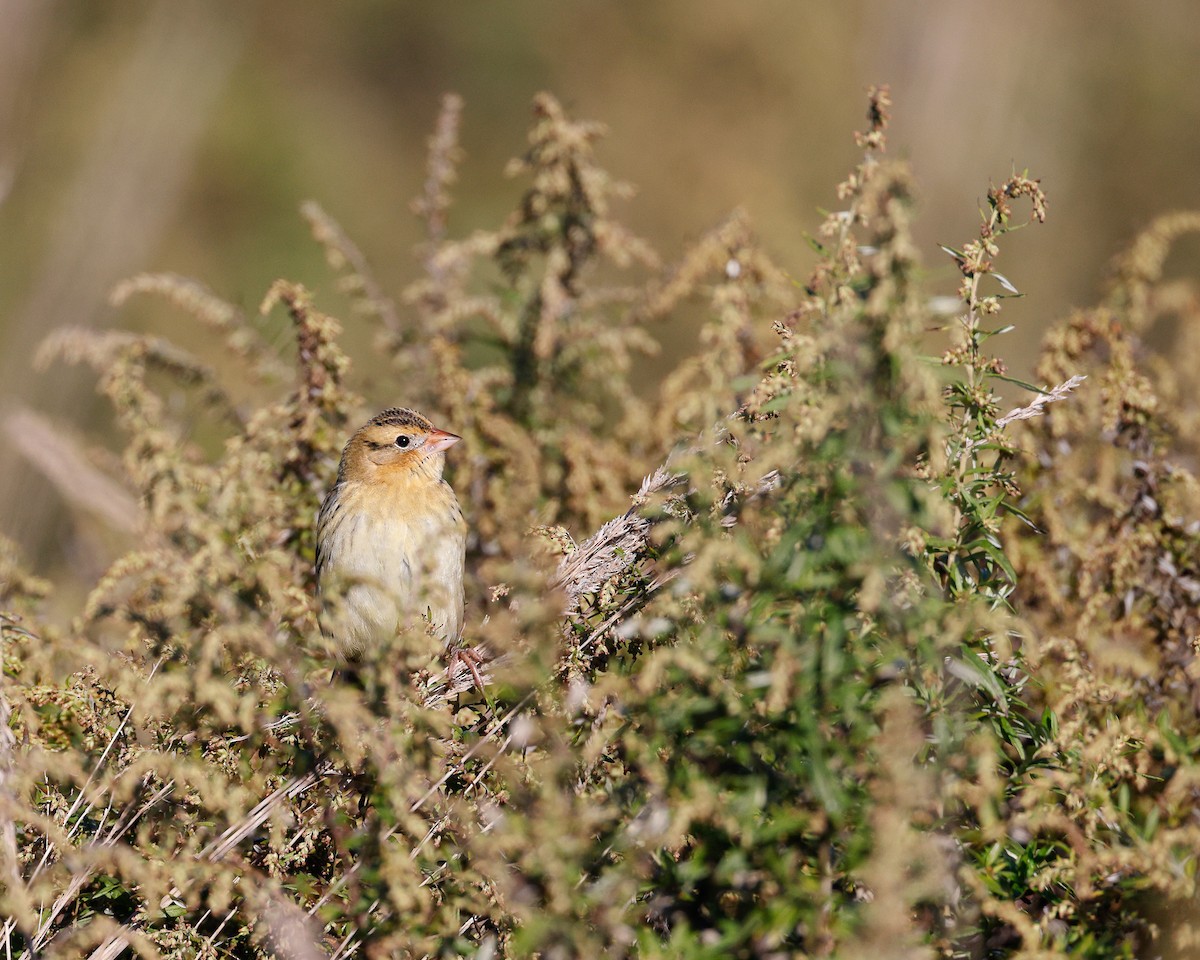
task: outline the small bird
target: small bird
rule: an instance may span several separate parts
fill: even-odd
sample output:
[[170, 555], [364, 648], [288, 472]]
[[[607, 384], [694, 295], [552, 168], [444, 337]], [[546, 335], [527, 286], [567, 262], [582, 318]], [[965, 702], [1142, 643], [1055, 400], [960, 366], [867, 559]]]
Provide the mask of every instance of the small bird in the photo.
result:
[[347, 659], [423, 620], [451, 649], [451, 660], [464, 662], [482, 689], [475, 654], [457, 647], [464, 623], [464, 564], [466, 524], [454, 491], [442, 477], [447, 449], [462, 438], [434, 427], [427, 418], [410, 409], [390, 408], [372, 418], [356, 432], [344, 448], [335, 484], [323, 501], [317, 520], [316, 578], [322, 601], [321, 627]]

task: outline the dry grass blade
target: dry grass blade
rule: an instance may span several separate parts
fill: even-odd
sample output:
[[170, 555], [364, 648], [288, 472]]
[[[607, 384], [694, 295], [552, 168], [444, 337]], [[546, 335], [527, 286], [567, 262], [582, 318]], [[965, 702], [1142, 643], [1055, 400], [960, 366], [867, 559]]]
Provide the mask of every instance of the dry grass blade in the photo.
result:
[[[333, 770], [329, 767], [307, 774], [281, 787], [262, 800], [238, 823], [230, 827], [198, 854], [198, 858], [214, 862], [220, 862], [247, 837], [259, 829], [274, 812], [285, 803], [298, 797], [316, 785], [322, 778], [331, 774]], [[129, 944], [123, 937], [117, 936], [109, 940], [90, 955], [89, 960], [115, 960]]]
[[110, 302], [115, 306], [123, 305], [136, 295], [155, 295], [163, 298], [210, 328], [224, 335], [224, 345], [236, 356], [246, 362], [260, 379], [284, 379], [290, 371], [256, 329], [250, 325], [242, 309], [224, 300], [203, 284], [195, 280], [172, 273], [142, 273], [120, 283], [110, 292]]
[[[83, 819], [80, 815], [81, 807], [85, 813], [91, 810], [91, 804], [83, 805], [88, 789], [103, 768], [125, 730], [134, 709], [132, 705], [126, 712], [108, 740], [104, 749], [79, 790], [73, 802], [64, 815], [62, 822], [69, 838], [75, 835]], [[37, 936], [44, 938], [52, 922], [78, 892], [79, 886], [68, 896], [60, 897], [52, 911], [52, 918], [39, 924]], [[55, 846], [48, 841], [41, 857], [31, 873], [31, 880], [36, 879], [50, 862], [55, 853]], [[8, 941], [17, 924], [16, 918], [9, 918], [0, 934]], [[127, 825], [117, 833], [121, 825], [118, 821], [106, 841], [109, 845], [125, 833], [131, 824]], [[161, 657], [152, 667], [146, 679], [147, 684], [151, 681], [163, 663]], [[155, 802], [164, 798], [165, 792]], [[70, 883], [75, 884], [76, 877]], [[168, 793], [171, 785], [166, 788]]]
[[[34, 952], [45, 946], [51, 937], [54, 925], [58, 918], [94, 875], [94, 867], [87, 865], [73, 873], [70, 881], [43, 918], [33, 939], [30, 951], [22, 956], [32, 957]], [[102, 839], [93, 839], [84, 850], [95, 850], [115, 846], [144, 816], [165, 799], [174, 789], [174, 783], [166, 783], [139, 807], [130, 806], [122, 817]]]
[[199, 853], [198, 858], [216, 862], [223, 859], [245, 839], [264, 824], [276, 809], [305, 793], [325, 777], [332, 775], [333, 769], [328, 765], [283, 785], [261, 801], [238, 823], [230, 827]]
[[354, 298], [363, 312], [378, 317], [387, 329], [394, 331], [400, 329], [400, 321], [393, 303], [375, 279], [366, 258], [337, 222], [316, 201], [306, 201], [301, 206], [301, 212], [308, 223], [315, 239], [321, 244], [330, 267], [342, 276], [340, 284], [343, 291]]
[[[427, 237], [431, 244], [431, 252], [445, 239], [448, 213], [451, 202], [448, 190], [457, 178], [457, 166], [461, 158], [461, 151], [458, 145], [463, 101], [459, 95], [451, 93], [443, 96], [434, 134], [430, 139], [428, 147], [427, 174], [421, 194], [412, 204], [413, 211], [425, 224]], [[426, 265], [431, 273], [436, 273], [436, 267], [431, 256]]]
[[645, 478], [626, 513], [607, 522], [591, 537], [561, 561], [550, 585], [563, 590], [568, 597], [567, 614], [576, 609], [580, 595], [597, 591], [607, 582], [625, 572], [637, 562], [646, 544], [651, 522], [638, 512], [653, 495], [680, 482], [682, 478], [662, 466]]
[[4, 811], [0, 816], [0, 857], [3, 861], [8, 895], [14, 902], [14, 915], [6, 924], [4, 933], [6, 949], [11, 950], [11, 941], [8, 935], [12, 930], [20, 930], [28, 942], [28, 931], [23, 930], [19, 918], [32, 914], [32, 903], [22, 876], [14, 822], [8, 811], [16, 807], [11, 782], [14, 770], [14, 749], [17, 741], [10, 727], [11, 709], [7, 698], [0, 687], [0, 808]]
[[1013, 422], [1032, 419], [1044, 414], [1046, 405], [1063, 400], [1075, 389], [1085, 381], [1088, 377], [1080, 375], [1075, 375], [1047, 392], [1040, 394], [1027, 405], [1012, 410], [996, 420], [996, 427], [1001, 428]]
[[131, 534], [138, 529], [141, 513], [139, 503], [131, 492], [92, 464], [78, 443], [68, 433], [39, 414], [25, 408], [17, 408], [5, 417], [4, 428], [11, 445], [41, 472], [64, 499], [75, 508], [98, 517], [115, 530]]

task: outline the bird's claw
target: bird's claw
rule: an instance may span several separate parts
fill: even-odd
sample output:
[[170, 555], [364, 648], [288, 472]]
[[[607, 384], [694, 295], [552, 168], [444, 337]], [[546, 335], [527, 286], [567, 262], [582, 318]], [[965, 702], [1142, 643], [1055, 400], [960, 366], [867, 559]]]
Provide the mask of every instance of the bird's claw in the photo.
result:
[[478, 668], [486, 661], [473, 649], [469, 648], [457, 648], [450, 653], [447, 671], [448, 675], [453, 679], [453, 671], [456, 663], [464, 665], [470, 673], [478, 690], [482, 693], [486, 687]]

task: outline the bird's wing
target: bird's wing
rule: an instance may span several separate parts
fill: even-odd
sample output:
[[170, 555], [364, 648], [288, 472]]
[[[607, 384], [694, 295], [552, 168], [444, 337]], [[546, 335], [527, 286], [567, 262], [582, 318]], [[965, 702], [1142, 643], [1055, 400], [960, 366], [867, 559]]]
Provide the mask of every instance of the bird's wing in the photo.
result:
[[328, 561], [328, 550], [325, 544], [326, 537], [324, 536], [326, 529], [341, 508], [340, 485], [337, 485], [328, 492], [318, 512], [316, 528], [317, 532], [316, 542], [315, 573], [319, 591], [323, 571]]

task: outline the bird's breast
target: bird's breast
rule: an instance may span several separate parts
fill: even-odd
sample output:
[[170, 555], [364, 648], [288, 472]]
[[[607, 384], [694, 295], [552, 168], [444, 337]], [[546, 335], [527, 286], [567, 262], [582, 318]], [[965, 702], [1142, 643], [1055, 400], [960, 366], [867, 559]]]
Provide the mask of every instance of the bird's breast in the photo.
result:
[[465, 524], [453, 493], [447, 484], [440, 482], [428, 489], [395, 483], [343, 483], [333, 491], [322, 509], [318, 529], [321, 558], [319, 584], [323, 595], [336, 595], [341, 623], [331, 625], [330, 633], [345, 647], [358, 648], [426, 617], [438, 633], [453, 641], [461, 633], [463, 614], [463, 571]]

